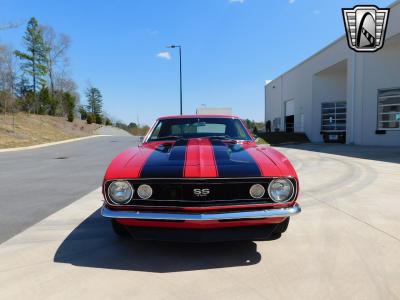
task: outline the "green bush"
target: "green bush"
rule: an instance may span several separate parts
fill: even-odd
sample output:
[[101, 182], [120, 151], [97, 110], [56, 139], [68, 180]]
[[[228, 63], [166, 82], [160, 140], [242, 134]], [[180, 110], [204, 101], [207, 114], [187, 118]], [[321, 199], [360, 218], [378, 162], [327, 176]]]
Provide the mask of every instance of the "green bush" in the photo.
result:
[[256, 142], [258, 145], [267, 144], [269, 144], [262, 138], [258, 137], [256, 140]]
[[93, 115], [92, 114], [88, 114], [87, 117], [87, 124], [92, 124], [94, 120]]
[[69, 111], [68, 114], [68, 118], [67, 116], [68, 122], [73, 122], [74, 120], [74, 112], [73, 111]]
[[96, 115], [95, 118], [95, 122], [100, 125], [103, 123], [103, 117], [100, 115]]
[[106, 120], [105, 125], [108, 126], [112, 126], [112, 121], [108, 118], [106, 118]]

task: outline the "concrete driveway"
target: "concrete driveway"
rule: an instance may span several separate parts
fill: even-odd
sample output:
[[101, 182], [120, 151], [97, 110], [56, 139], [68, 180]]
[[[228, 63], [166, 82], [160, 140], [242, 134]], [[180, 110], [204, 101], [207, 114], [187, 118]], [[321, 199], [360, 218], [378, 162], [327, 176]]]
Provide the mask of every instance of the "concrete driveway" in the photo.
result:
[[34, 225], [0, 245], [0, 299], [60, 299], [83, 298], [122, 299], [126, 298], [143, 299], [394, 299], [400, 299], [400, 160], [399, 149], [316, 145], [308, 145], [294, 148], [280, 148], [294, 163], [300, 176], [302, 190], [299, 198], [304, 212], [292, 219], [288, 230], [280, 239], [271, 241], [196, 245], [140, 242], [119, 239], [112, 234], [108, 221], [99, 216], [101, 192], [97, 189]]

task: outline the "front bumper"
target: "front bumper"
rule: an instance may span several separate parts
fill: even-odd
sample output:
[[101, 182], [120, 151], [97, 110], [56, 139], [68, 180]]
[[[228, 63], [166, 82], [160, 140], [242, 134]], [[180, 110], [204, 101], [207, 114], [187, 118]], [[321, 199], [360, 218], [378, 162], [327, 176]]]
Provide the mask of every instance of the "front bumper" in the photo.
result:
[[294, 206], [286, 208], [256, 210], [246, 211], [209, 213], [165, 212], [134, 211], [111, 210], [104, 205], [101, 211], [102, 216], [109, 218], [118, 219], [154, 220], [183, 221], [207, 221], [230, 220], [255, 219], [289, 217], [297, 214], [301, 212], [301, 207], [296, 203]]

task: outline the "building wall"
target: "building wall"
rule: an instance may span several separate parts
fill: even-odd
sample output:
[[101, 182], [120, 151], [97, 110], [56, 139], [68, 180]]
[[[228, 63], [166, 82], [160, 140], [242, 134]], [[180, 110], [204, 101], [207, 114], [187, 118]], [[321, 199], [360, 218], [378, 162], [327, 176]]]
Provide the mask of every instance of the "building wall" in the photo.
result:
[[[279, 116], [281, 120], [280, 130], [284, 130], [284, 102], [291, 99], [295, 99], [295, 131], [304, 131], [313, 142], [322, 142], [320, 133], [321, 119], [320, 111], [321, 103], [325, 99], [347, 100], [347, 143], [352, 143], [364, 145], [400, 145], [400, 130], [390, 131], [383, 135], [377, 135], [375, 131], [377, 127], [377, 89], [400, 87], [400, 2], [396, 2], [391, 9], [384, 48], [374, 53], [357, 53], [349, 49], [344, 36], [297, 66], [265, 85], [265, 120], [272, 120]], [[304, 121], [303, 127], [301, 123], [302, 114]], [[335, 68], [339, 63], [340, 69]]]
[[[322, 141], [319, 133], [320, 129], [320, 123], [316, 123], [320, 118], [320, 106], [318, 109], [318, 116], [314, 116], [315, 110], [313, 107], [313, 76], [327, 68], [340, 62], [347, 59], [351, 60], [351, 53], [345, 40], [341, 39], [322, 52], [318, 54], [311, 59], [304, 62], [300, 65], [274, 80], [268, 83], [265, 87], [266, 104], [265, 109], [265, 118], [272, 121], [278, 115], [281, 119], [281, 130], [283, 130], [284, 110], [284, 104], [286, 100], [295, 99], [295, 131], [299, 132], [303, 126], [305, 132], [313, 142]], [[304, 114], [304, 123], [301, 127], [301, 115]]]
[[321, 103], [328, 102], [347, 101], [347, 61], [343, 61], [325, 70], [313, 75], [312, 80], [312, 123], [316, 126], [312, 126], [311, 131], [311, 136], [313, 141], [322, 142], [322, 137], [320, 133], [322, 127], [316, 124], [321, 124]]
[[201, 107], [196, 109], [196, 114], [211, 115], [232, 115], [232, 108], [219, 108], [205, 107]]
[[364, 72], [360, 76], [359, 81], [361, 85], [360, 93], [356, 95], [358, 100], [361, 104], [358, 108], [362, 113], [361, 122], [357, 122], [358, 127], [355, 144], [377, 145], [400, 145], [400, 130], [387, 130], [385, 135], [378, 135], [374, 132], [377, 128], [377, 116], [378, 112], [377, 99], [377, 93], [378, 89], [393, 88], [395, 87], [400, 88], [400, 36], [387, 42], [382, 50], [369, 57], [365, 55], [361, 57]]

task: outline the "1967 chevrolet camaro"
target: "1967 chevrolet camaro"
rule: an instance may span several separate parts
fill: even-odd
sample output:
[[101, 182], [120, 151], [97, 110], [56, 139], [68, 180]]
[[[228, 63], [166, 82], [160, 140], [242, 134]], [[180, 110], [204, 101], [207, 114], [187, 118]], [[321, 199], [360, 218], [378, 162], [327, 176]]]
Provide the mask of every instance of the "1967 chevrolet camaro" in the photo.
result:
[[256, 145], [255, 140], [239, 118], [230, 116], [188, 115], [164, 117], [158, 119], [140, 145], [129, 149], [117, 156], [110, 164], [105, 174], [103, 186], [104, 204], [102, 208], [102, 215], [110, 219], [115, 233], [122, 236], [129, 234], [138, 239], [193, 241], [262, 240], [278, 237], [287, 229], [290, 216], [300, 213], [300, 207], [296, 202], [299, 190], [299, 184], [297, 174], [288, 159], [274, 148]]

